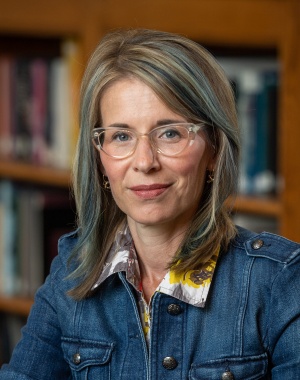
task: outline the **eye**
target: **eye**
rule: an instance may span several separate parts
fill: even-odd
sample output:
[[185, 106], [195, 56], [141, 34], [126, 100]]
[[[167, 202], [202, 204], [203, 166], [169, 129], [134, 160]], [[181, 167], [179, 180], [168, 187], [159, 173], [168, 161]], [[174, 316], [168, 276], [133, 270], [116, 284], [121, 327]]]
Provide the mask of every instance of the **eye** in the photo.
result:
[[168, 129], [163, 129], [159, 131], [158, 137], [159, 139], [176, 140], [180, 139], [182, 137], [180, 131], [176, 128], [166, 128]]
[[128, 142], [126, 141], [132, 140], [132, 135], [129, 133], [125, 131], [117, 131], [111, 135], [111, 141], [124, 142]]
[[165, 136], [168, 138], [173, 138], [177, 136], [179, 136], [179, 134], [177, 130], [169, 130], [165, 132]]

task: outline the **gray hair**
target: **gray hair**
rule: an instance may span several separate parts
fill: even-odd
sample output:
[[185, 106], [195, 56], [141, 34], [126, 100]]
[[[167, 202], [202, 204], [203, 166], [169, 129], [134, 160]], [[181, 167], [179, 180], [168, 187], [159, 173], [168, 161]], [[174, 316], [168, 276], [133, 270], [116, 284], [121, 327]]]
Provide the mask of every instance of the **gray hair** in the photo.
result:
[[180, 262], [176, 267], [176, 272], [201, 268], [219, 247], [226, 248], [236, 232], [228, 213], [227, 197], [235, 193], [237, 184], [239, 155], [239, 134], [234, 97], [231, 86], [220, 66], [207, 50], [198, 44], [180, 35], [152, 30], [137, 29], [116, 31], [106, 35], [102, 40], [91, 57], [84, 75], [81, 91], [80, 126], [80, 134], [74, 168], [74, 192], [78, 215], [79, 237], [73, 256], [79, 257], [79, 266], [72, 276], [80, 276], [82, 280], [79, 286], [70, 292], [76, 298], [80, 299], [89, 295], [90, 290], [100, 273], [117, 230], [126, 217], [116, 204], [110, 192], [103, 188], [102, 181], [100, 155], [92, 145], [91, 132], [94, 127], [101, 125], [100, 99], [104, 91], [116, 81], [128, 77], [139, 79], [149, 86], [170, 109], [194, 123], [203, 122], [207, 125], [208, 142], [215, 152], [215, 167], [213, 184], [206, 183], [199, 207], [181, 247], [170, 266]]

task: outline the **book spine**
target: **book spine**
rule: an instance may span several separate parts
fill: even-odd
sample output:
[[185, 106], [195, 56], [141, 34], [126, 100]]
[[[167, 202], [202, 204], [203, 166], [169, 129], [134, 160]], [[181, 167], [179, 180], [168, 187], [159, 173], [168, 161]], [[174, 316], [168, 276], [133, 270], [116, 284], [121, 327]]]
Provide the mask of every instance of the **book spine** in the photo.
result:
[[12, 103], [14, 119], [13, 117], [14, 154], [16, 159], [30, 161], [32, 148], [31, 120], [32, 112], [32, 86], [30, 74], [30, 63], [28, 59], [24, 58], [16, 58], [13, 86], [13, 105]]
[[48, 75], [47, 70], [48, 68], [46, 60], [42, 59], [34, 59], [30, 65], [30, 73], [32, 85], [32, 94], [31, 123], [32, 145], [31, 160], [33, 163], [47, 165], [47, 147], [46, 136], [47, 114], [47, 75]]
[[8, 159], [12, 157], [13, 146], [12, 127], [12, 117], [11, 113], [12, 109], [12, 81], [13, 61], [11, 57], [7, 56], [2, 56], [4, 57], [0, 57], [0, 156], [4, 158], [4, 159]]
[[16, 224], [15, 201], [14, 187], [9, 181], [2, 181], [0, 184], [0, 202], [2, 210], [3, 238], [1, 252], [1, 261], [3, 265], [1, 266], [2, 288], [3, 293], [7, 295], [11, 295], [15, 294], [16, 290], [17, 273], [16, 270], [17, 264], [15, 260], [16, 258]]

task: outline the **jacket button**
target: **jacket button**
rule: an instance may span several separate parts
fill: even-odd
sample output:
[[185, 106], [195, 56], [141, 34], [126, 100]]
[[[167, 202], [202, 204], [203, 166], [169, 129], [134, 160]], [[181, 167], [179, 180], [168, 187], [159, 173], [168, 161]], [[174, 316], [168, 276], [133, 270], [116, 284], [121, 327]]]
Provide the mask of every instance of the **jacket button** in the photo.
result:
[[176, 304], [170, 304], [169, 306], [168, 304], [167, 312], [171, 315], [175, 316], [180, 314], [182, 311], [182, 309], [180, 305]]
[[73, 363], [76, 364], [80, 364], [81, 360], [81, 357], [79, 353], [75, 353], [73, 356]]
[[222, 378], [220, 379], [225, 380], [234, 380], [234, 377], [231, 371], [227, 371], [222, 374]]
[[171, 357], [166, 357], [164, 358], [162, 363], [164, 368], [168, 370], [172, 370], [176, 368], [178, 364], [178, 363], [175, 358]]
[[255, 240], [252, 244], [252, 248], [256, 250], [260, 249], [264, 244], [264, 241], [260, 239]]

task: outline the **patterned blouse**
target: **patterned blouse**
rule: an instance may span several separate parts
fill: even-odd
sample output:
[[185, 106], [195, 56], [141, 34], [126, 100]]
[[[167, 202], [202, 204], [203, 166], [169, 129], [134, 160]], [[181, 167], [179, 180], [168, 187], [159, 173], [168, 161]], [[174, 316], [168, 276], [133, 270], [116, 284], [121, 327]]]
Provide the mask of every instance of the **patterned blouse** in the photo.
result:
[[[94, 290], [111, 275], [123, 271], [126, 273], [126, 280], [131, 283], [137, 292], [138, 302], [138, 306], [145, 337], [148, 344], [150, 340], [151, 317], [150, 313], [151, 307], [151, 299], [149, 305], [144, 299], [142, 290], [141, 281], [140, 270], [134, 245], [128, 226], [122, 231], [118, 231], [116, 237], [115, 241], [110, 251], [102, 272], [99, 278], [92, 288]], [[161, 292], [169, 295], [177, 299], [197, 307], [204, 307], [206, 301], [219, 253], [219, 249], [211, 258], [204, 269], [188, 271], [182, 274], [177, 274], [171, 268], [167, 273], [157, 288], [155, 292]]]

